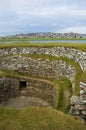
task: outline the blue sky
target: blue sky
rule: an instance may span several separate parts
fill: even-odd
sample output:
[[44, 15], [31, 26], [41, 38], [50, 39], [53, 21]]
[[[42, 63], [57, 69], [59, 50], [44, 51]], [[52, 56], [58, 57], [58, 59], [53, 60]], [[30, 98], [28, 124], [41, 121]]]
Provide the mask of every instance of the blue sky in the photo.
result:
[[0, 0], [0, 36], [7, 35], [22, 33], [39, 32], [68, 32], [85, 33], [86, 35], [86, 0]]

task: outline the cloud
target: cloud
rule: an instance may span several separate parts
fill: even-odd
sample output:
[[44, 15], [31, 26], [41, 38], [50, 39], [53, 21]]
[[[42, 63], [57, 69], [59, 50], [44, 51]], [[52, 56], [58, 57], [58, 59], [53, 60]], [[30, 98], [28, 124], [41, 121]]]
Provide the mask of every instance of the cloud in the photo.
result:
[[83, 34], [86, 34], [86, 26], [75, 26], [73, 27], [69, 27], [59, 31], [65, 33], [72, 32]]
[[[33, 32], [42, 31], [48, 31], [46, 32], [53, 31], [59, 31], [63, 30], [65, 31], [69, 30], [69, 31], [74, 29], [74, 31], [77, 30], [75, 31], [86, 33], [84, 24], [86, 23], [86, 9], [85, 4], [86, 6], [86, 0], [71, 0], [73, 1], [65, 0], [44, 0], [33, 0], [35, 1], [29, 0], [1, 0], [0, 3], [0, 35], [4, 34], [2, 33], [3, 31], [5, 35], [6, 34], [10, 33], [8, 34], [19, 32], [17, 33], [30, 32], [35, 31]], [[75, 26], [79, 23], [82, 25], [80, 27], [78, 26], [79, 27]]]

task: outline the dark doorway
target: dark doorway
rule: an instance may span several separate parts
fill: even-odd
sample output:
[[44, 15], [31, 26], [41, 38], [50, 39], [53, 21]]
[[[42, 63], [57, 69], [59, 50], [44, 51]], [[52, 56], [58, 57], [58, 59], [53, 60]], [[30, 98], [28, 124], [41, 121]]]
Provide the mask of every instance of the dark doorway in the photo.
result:
[[26, 83], [28, 83], [24, 80], [20, 81], [20, 90], [21, 90], [26, 88]]

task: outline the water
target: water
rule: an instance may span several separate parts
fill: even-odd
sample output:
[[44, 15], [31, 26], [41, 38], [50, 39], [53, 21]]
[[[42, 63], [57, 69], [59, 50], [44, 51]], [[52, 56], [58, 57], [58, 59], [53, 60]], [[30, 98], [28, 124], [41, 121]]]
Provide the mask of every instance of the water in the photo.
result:
[[0, 42], [2, 44], [16, 43], [24, 43], [22, 42], [31, 43], [81, 43], [86, 44], [86, 40], [27, 40], [29, 41], [25, 40], [27, 41], [14, 41]]
[[[29, 42], [31, 42], [31, 43], [86, 43], [86, 40], [33, 40], [33, 41], [29, 41]], [[27, 42], [28, 42], [28, 41]]]

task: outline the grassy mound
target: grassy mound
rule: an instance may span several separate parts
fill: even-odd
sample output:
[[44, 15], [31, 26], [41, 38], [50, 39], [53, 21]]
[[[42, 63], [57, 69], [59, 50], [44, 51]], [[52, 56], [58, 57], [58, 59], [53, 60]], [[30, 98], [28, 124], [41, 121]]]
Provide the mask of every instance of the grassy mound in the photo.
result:
[[86, 130], [86, 126], [79, 120], [76, 120], [72, 117], [68, 115], [63, 114], [63, 113], [53, 109], [47, 108], [43, 108], [33, 107], [25, 109], [18, 110], [10, 108], [6, 108], [0, 107], [0, 130], [77, 130], [75, 129], [80, 130]]

